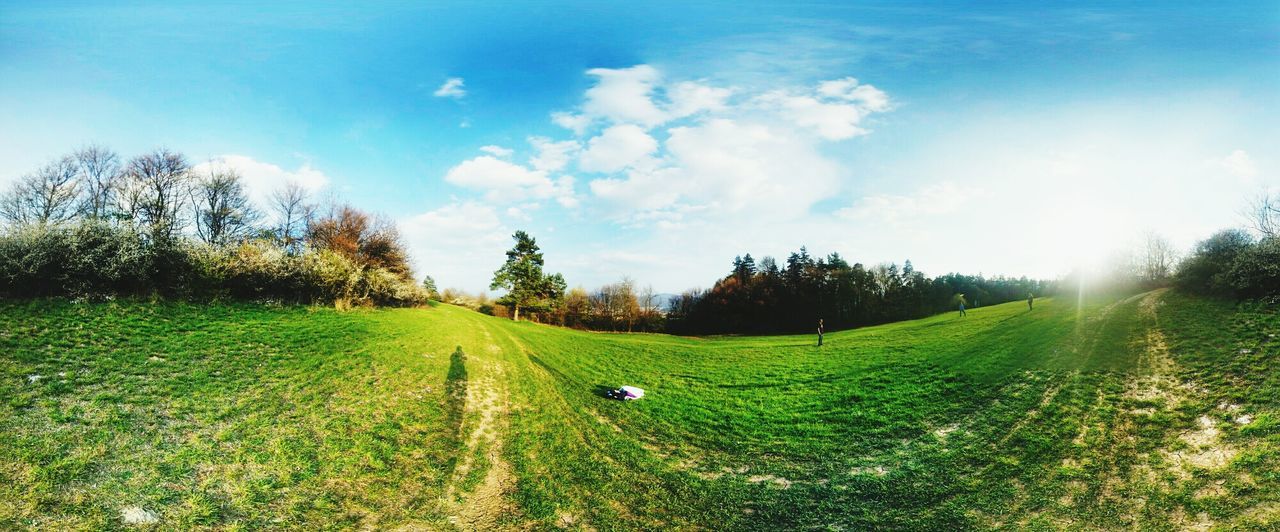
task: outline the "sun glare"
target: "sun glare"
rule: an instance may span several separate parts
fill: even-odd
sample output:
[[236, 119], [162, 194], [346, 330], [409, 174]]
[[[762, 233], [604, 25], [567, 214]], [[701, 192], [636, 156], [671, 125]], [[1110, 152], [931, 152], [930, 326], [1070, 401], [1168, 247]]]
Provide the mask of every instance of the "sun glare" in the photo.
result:
[[1124, 239], [1128, 229], [1100, 210], [1075, 208], [1063, 211], [1071, 214], [1062, 218], [1054, 236], [1062, 245], [1064, 262], [1062, 266], [1067, 270], [1081, 272], [1091, 276], [1101, 274], [1107, 269], [1116, 250]]

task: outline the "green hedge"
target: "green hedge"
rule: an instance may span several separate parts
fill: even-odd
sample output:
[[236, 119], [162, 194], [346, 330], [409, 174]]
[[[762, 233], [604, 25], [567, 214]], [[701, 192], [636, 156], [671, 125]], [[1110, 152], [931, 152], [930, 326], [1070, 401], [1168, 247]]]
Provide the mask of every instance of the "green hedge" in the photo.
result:
[[1232, 229], [1220, 232], [1197, 244], [1191, 255], [1180, 265], [1176, 281], [1182, 289], [1204, 294], [1242, 298], [1253, 298], [1280, 295], [1280, 237], [1269, 237], [1256, 241], [1244, 231]]
[[130, 228], [101, 222], [88, 222], [66, 228], [32, 227], [13, 229], [0, 236], [0, 296], [13, 298], [62, 296], [73, 297], [161, 296], [192, 299], [213, 299], [226, 298], [332, 304], [339, 306], [368, 305], [396, 306], [421, 304], [429, 298], [426, 290], [411, 280], [383, 269], [359, 265], [333, 251], [308, 249], [293, 255], [271, 240], [253, 240], [220, 248], [184, 239], [161, 244], [151, 242]]

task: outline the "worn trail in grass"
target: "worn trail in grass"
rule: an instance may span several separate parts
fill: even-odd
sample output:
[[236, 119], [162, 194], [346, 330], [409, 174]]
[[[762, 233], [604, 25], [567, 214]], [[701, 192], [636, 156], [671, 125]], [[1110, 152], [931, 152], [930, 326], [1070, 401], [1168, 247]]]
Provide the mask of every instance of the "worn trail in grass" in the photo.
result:
[[[355, 312], [235, 305], [29, 303], [0, 308], [0, 527], [118, 527], [127, 508], [141, 507], [167, 526], [256, 527], [352, 526], [478, 529], [553, 526], [575, 528], [1062, 528], [1276, 526], [1280, 513], [1280, 387], [1276, 339], [1280, 324], [1275, 306], [1223, 304], [1160, 291], [1128, 297], [1038, 301], [1034, 311], [1012, 304], [833, 334], [821, 349], [807, 336], [694, 338], [581, 332], [500, 320], [453, 307]], [[644, 387], [646, 400], [624, 403], [606, 400], [600, 392], [623, 383]]]

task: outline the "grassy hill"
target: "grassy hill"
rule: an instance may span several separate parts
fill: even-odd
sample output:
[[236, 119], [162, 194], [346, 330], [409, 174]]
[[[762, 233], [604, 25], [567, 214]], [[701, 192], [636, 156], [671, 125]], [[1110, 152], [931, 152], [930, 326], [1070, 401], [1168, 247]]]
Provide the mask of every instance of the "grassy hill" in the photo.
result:
[[[745, 528], [1028, 528], [1160, 526], [1280, 526], [1280, 318], [1274, 307], [1226, 304], [1159, 291], [1120, 299], [1040, 300], [1033, 312], [1016, 303], [829, 335], [820, 349], [811, 336], [693, 338], [580, 332], [496, 319], [454, 307], [345, 312], [293, 307], [127, 303], [79, 304], [46, 301], [0, 304], [0, 527], [113, 527], [142, 510], [164, 527], [376, 527], [471, 528], [547, 526], [623, 529], [666, 527]], [[624, 383], [647, 389], [645, 400], [625, 403], [604, 399], [600, 392]]]

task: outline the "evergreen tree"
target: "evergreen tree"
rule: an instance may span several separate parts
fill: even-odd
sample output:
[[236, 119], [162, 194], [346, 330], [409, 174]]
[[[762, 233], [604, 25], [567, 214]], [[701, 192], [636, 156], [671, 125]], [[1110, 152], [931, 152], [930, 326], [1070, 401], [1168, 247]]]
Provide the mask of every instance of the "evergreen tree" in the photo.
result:
[[437, 285], [432, 277], [428, 275], [424, 277], [422, 284], [423, 288], [427, 291], [429, 299], [440, 301], [441, 297], [437, 289]]
[[566, 289], [566, 282], [560, 274], [545, 275], [543, 271], [544, 259], [534, 238], [523, 231], [518, 231], [512, 236], [515, 243], [512, 249], [506, 252], [506, 262], [495, 273], [490, 289], [504, 289], [508, 292], [497, 302], [513, 307], [513, 319], [518, 321], [521, 308], [531, 311], [544, 310], [555, 305], [562, 300]]

